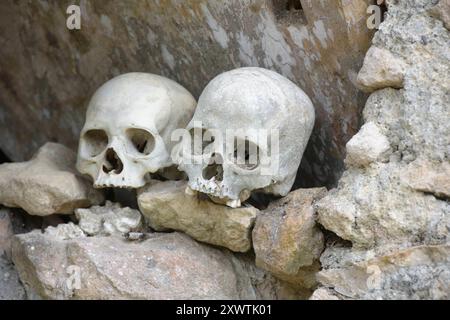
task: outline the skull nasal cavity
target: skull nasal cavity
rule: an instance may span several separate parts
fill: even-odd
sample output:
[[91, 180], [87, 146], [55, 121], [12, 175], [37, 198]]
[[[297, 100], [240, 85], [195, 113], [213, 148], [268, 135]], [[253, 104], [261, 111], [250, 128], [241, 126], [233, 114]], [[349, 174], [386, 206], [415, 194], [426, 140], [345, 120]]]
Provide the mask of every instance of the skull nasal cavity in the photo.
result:
[[214, 177], [216, 181], [222, 181], [223, 179], [223, 168], [222, 166], [223, 160], [221, 156], [217, 154], [213, 153], [211, 156], [208, 166], [206, 166], [203, 170], [202, 174], [204, 179], [209, 180], [213, 179]]
[[113, 148], [109, 148], [106, 152], [106, 160], [103, 166], [103, 170], [105, 173], [109, 173], [112, 171], [116, 174], [122, 173], [123, 169], [123, 164], [122, 162]]

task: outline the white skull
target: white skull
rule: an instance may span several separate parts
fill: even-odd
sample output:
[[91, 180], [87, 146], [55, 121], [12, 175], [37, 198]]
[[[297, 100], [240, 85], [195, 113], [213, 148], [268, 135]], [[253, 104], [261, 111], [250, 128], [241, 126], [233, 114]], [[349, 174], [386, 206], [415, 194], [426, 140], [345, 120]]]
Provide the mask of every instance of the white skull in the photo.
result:
[[[293, 185], [302, 156], [314, 125], [315, 115], [312, 102], [302, 90], [289, 80], [275, 72], [260, 68], [240, 68], [219, 75], [208, 84], [201, 95], [194, 115], [187, 127], [190, 133], [174, 150], [174, 157], [180, 169], [185, 171], [189, 178], [189, 187], [185, 192], [193, 194], [197, 192], [205, 193], [215, 202], [225, 204], [231, 207], [238, 207], [242, 202], [249, 198], [252, 191], [257, 190], [278, 195], [286, 195]], [[204, 141], [199, 149], [192, 149], [191, 144], [196, 139]], [[270, 163], [275, 163], [278, 158], [278, 164], [268, 173], [263, 170]], [[267, 138], [258, 138], [262, 129], [268, 134]], [[247, 161], [252, 154], [257, 154], [252, 161]], [[238, 153], [236, 149], [246, 151]]]
[[114, 187], [137, 188], [143, 186], [149, 178], [147, 173], [160, 172], [173, 165], [170, 154], [173, 144], [170, 139], [172, 131], [179, 128], [184, 128], [192, 117], [197, 102], [186, 89], [172, 80], [157, 75], [142, 73], [127, 73], [119, 76], [107, 82], [96, 91], [88, 106], [85, 124], [81, 132], [77, 163], [77, 169], [82, 173], [91, 176], [94, 181], [94, 186], [98, 188], [107, 187]]

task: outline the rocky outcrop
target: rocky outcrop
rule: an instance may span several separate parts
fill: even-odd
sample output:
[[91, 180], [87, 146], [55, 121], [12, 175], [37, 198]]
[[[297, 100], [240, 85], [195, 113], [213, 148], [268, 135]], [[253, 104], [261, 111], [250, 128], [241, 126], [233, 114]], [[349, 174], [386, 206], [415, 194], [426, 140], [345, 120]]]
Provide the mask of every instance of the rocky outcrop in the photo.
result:
[[188, 183], [184, 181], [170, 181], [162, 182], [154, 181], [139, 191], [138, 200], [139, 208], [150, 226], [157, 231], [172, 230], [182, 231], [199, 241], [224, 247], [236, 252], [245, 252], [251, 249], [251, 230], [259, 210], [251, 206], [239, 208], [232, 208], [216, 204], [207, 199], [202, 199], [184, 193]]
[[187, 236], [177, 233], [169, 233], [147, 234], [146, 240], [131, 242], [117, 236], [103, 237], [82, 237], [65, 240], [37, 231], [16, 236], [13, 241], [13, 259], [30, 298], [59, 299], [246, 299], [275, 298], [281, 287], [279, 283], [248, 263], [248, 259], [238, 257], [229, 252], [213, 248], [196, 242]]
[[[450, 128], [448, 124], [450, 99], [448, 93], [450, 89], [450, 34], [441, 21], [430, 15], [429, 11], [437, 1], [388, 1], [388, 14], [374, 38], [373, 47], [366, 58], [359, 77], [367, 88], [378, 89], [368, 99], [363, 114], [366, 123], [361, 130], [347, 145], [347, 168], [339, 182], [338, 186], [317, 203], [318, 220], [323, 226], [343, 239], [351, 241], [352, 248], [330, 245], [321, 258], [323, 269], [318, 275], [318, 281], [344, 298], [361, 299], [375, 298], [390, 299], [448, 299], [450, 265], [448, 248], [450, 225], [449, 182], [449, 162]], [[371, 69], [378, 72], [368, 74]], [[388, 56], [397, 58], [381, 59]], [[391, 87], [403, 87], [397, 90]]]
[[326, 193], [326, 188], [317, 188], [313, 189], [299, 189], [289, 193], [286, 197], [271, 203], [268, 208], [263, 211], [258, 215], [252, 235], [256, 259], [256, 265], [270, 272], [277, 277], [300, 287], [312, 288], [316, 285], [315, 274], [319, 268], [318, 260], [324, 247], [324, 236], [317, 226], [313, 203], [323, 197]]
[[71, 214], [77, 207], [88, 207], [95, 204], [99, 204], [104, 201], [101, 191], [94, 190], [90, 183], [78, 175], [75, 170], [75, 153], [61, 144], [48, 143], [41, 147], [31, 160], [23, 163], [8, 163], [0, 165], [0, 204], [11, 207], [20, 207], [32, 215], [45, 216], [57, 213], [64, 214]]

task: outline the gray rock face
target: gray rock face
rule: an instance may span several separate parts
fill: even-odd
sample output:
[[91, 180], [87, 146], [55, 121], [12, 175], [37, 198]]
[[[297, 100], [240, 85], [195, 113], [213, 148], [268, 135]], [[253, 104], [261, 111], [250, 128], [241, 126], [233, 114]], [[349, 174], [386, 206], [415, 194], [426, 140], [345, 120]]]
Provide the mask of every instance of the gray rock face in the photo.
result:
[[315, 285], [314, 274], [318, 269], [317, 262], [324, 246], [324, 237], [316, 224], [315, 213], [313, 207], [313, 202], [323, 197], [326, 193], [326, 188], [316, 188], [314, 189], [299, 189], [292, 192], [286, 197], [272, 203], [257, 218], [252, 234], [253, 244], [256, 256], [256, 265], [270, 272], [281, 279], [300, 286], [310, 288]]
[[251, 228], [253, 227], [255, 219], [259, 210], [251, 206], [239, 208], [231, 208], [221, 205], [215, 204], [208, 200], [204, 199], [200, 199], [195, 196], [188, 195], [184, 192], [188, 184], [184, 181], [171, 181], [161, 182], [155, 181], [139, 191], [138, 200], [139, 208], [151, 227], [157, 231], [172, 230], [182, 231], [197, 240], [215, 245], [226, 247], [233, 251], [240, 252], [247, 252], [251, 247]]
[[101, 203], [104, 199], [101, 192], [93, 189], [90, 183], [78, 175], [75, 170], [75, 153], [61, 144], [48, 143], [42, 146], [30, 161], [19, 163], [8, 163], [0, 165], [0, 204], [11, 207], [20, 207], [32, 215], [45, 216], [56, 213], [71, 214], [75, 208], [84, 207]]
[[[378, 298], [389, 299], [448, 299], [450, 266], [448, 249], [450, 225], [449, 182], [450, 108], [450, 76], [450, 33], [439, 19], [434, 18], [428, 12], [437, 1], [388, 1], [388, 15], [373, 39], [373, 46], [382, 51], [385, 56], [392, 55], [404, 62], [402, 89], [382, 88], [393, 84], [367, 78], [366, 86], [378, 89], [369, 97], [364, 112], [365, 125], [357, 136], [347, 144], [348, 168], [342, 177], [337, 188], [329, 192], [317, 205], [319, 223], [342, 238], [351, 241], [353, 249], [333, 247], [328, 248], [321, 258], [323, 269], [318, 276], [319, 282], [344, 297], [356, 299]], [[376, 61], [377, 56], [372, 54], [367, 56], [360, 74], [362, 78]], [[377, 127], [376, 134], [367, 135], [368, 125]], [[397, 64], [397, 59], [382, 60], [382, 64]], [[386, 71], [399, 66], [386, 65]], [[385, 76], [393, 76], [388, 71]], [[376, 138], [362, 139], [367, 136]]]
[[141, 242], [129, 242], [116, 236], [104, 237], [82, 237], [64, 241], [47, 234], [32, 232], [27, 234], [16, 236], [13, 241], [13, 259], [29, 295], [34, 298], [55, 299], [245, 299], [274, 298], [277, 291], [276, 282], [266, 280], [267, 276], [247, 263], [245, 259], [238, 258], [228, 251], [223, 251], [198, 243], [186, 236], [178, 233], [147, 234], [147, 239]]
[[0, 255], [4, 253], [9, 254], [11, 250], [11, 246], [10, 242], [13, 235], [13, 229], [12, 222], [10, 218], [10, 214], [8, 209], [0, 207]]
[[25, 300], [26, 296], [25, 290], [20, 281], [18, 274], [10, 260], [4, 255], [0, 252], [0, 300]]
[[332, 249], [324, 253], [321, 260], [324, 269], [318, 273], [317, 278], [325, 287], [331, 287], [336, 292], [346, 298], [357, 299], [449, 299], [450, 295], [450, 245], [439, 245], [437, 246], [420, 246], [403, 249], [397, 249], [391, 252], [381, 253], [374, 251], [360, 251], [348, 249]]
[[14, 161], [24, 161], [44, 142], [55, 139], [75, 149], [84, 118], [87, 103], [93, 92], [108, 79], [131, 70], [161, 74], [182, 84], [197, 98], [207, 83], [215, 76], [222, 72], [245, 66], [258, 66], [276, 71], [299, 85], [312, 98], [318, 120], [312, 136], [312, 142], [306, 152], [302, 174], [318, 184], [333, 183], [342, 172], [346, 141], [358, 130], [360, 110], [366, 96], [357, 90], [354, 83], [372, 34], [366, 25], [368, 0], [358, 1], [337, 0], [333, 1], [302, 0], [303, 10], [286, 10], [285, 1], [259, 0], [187, 0], [165, 1], [143, 0], [130, 4], [123, 2], [81, 1], [81, 30], [69, 31], [66, 27], [68, 3], [39, 1], [33, 3], [6, 1], [0, 2], [0, 41], [9, 44], [0, 50], [0, 105], [0, 147]]

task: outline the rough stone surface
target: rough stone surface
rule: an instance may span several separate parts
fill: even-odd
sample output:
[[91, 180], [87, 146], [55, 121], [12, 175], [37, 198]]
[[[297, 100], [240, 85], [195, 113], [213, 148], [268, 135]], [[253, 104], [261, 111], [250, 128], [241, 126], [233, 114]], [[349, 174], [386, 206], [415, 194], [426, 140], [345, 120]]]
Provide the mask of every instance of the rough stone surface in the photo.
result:
[[[368, 166], [362, 167], [350, 162], [337, 187], [316, 204], [319, 223], [345, 240], [349, 240], [353, 249], [330, 245], [321, 258], [323, 270], [316, 277], [323, 286], [331, 288], [349, 298], [358, 299], [380, 298], [387, 299], [448, 299], [449, 289], [449, 256], [450, 204], [448, 200], [448, 172], [450, 136], [449, 120], [450, 116], [450, 76], [450, 34], [441, 21], [432, 17], [428, 12], [437, 1], [416, 0], [412, 1], [388, 1], [388, 13], [373, 41], [374, 47], [389, 51], [393, 55], [404, 60], [406, 64], [402, 89], [380, 88], [369, 97], [363, 113], [365, 122], [376, 124], [387, 139], [392, 150], [388, 159], [377, 159]], [[364, 63], [374, 63], [369, 56]]]
[[435, 246], [420, 246], [397, 250], [389, 253], [379, 254], [372, 251], [353, 251], [349, 249], [333, 249], [329, 252], [325, 252], [321, 260], [324, 269], [318, 273], [317, 278], [325, 286], [333, 289], [333, 291], [347, 298], [358, 299], [450, 299], [450, 248], [448, 244]]
[[[299, 189], [292, 192], [286, 197], [271, 203], [267, 209], [263, 211], [258, 216], [252, 234], [253, 244], [256, 257], [256, 265], [291, 283], [302, 282], [302, 274], [307, 274], [305, 267], [313, 266], [318, 259], [323, 249], [324, 243], [324, 238], [322, 233], [316, 224], [315, 213], [313, 207], [313, 202], [323, 197], [326, 193], [326, 188], [317, 188], [313, 189]], [[314, 270], [314, 267], [307, 270]]]
[[435, 195], [437, 197], [441, 197], [446, 199], [450, 199], [450, 162], [440, 162], [434, 163], [430, 161], [417, 160], [409, 164], [403, 177], [404, 182], [410, 187], [415, 190]]
[[26, 299], [26, 295], [25, 290], [20, 281], [18, 274], [10, 260], [4, 255], [0, 252], [0, 300], [22, 300]]
[[9, 255], [11, 250], [11, 238], [13, 235], [13, 229], [12, 222], [10, 216], [10, 212], [8, 209], [0, 207], [0, 255], [4, 253]]
[[436, 5], [429, 10], [429, 11], [432, 15], [433, 16], [442, 21], [445, 27], [450, 30], [450, 0], [440, 0]]
[[322, 287], [315, 290], [309, 299], [310, 300], [341, 300], [333, 291], [327, 288]]
[[44, 233], [56, 239], [61, 240], [68, 240], [86, 236], [86, 235], [80, 227], [71, 222], [70, 222], [66, 224], [60, 224], [56, 226], [50, 226], [46, 228]]
[[376, 161], [387, 161], [390, 153], [390, 145], [388, 139], [383, 134], [378, 126], [372, 122], [368, 122], [362, 126], [359, 132], [354, 136], [351, 139], [346, 145], [347, 155], [345, 160], [346, 164], [356, 166], [365, 166]]
[[248, 251], [251, 247], [251, 228], [253, 227], [255, 219], [259, 210], [250, 206], [233, 209], [222, 205], [215, 204], [207, 199], [200, 199], [194, 196], [188, 195], [184, 192], [188, 184], [184, 181], [171, 181], [161, 182], [155, 181], [139, 191], [138, 200], [139, 208], [151, 227], [158, 231], [169, 230], [175, 230], [184, 232], [199, 241], [225, 247], [237, 252], [243, 252]]
[[388, 87], [399, 88], [403, 87], [404, 74], [406, 67], [405, 62], [399, 58], [394, 56], [390, 51], [373, 46], [369, 50], [366, 55], [363, 66], [358, 75], [357, 82], [361, 89], [368, 92], [372, 92], [378, 89]]
[[107, 201], [104, 206], [95, 206], [85, 209], [80, 208], [75, 210], [75, 214], [79, 222], [78, 225], [80, 229], [90, 236], [97, 235], [110, 235], [117, 234], [122, 235], [134, 231], [138, 231], [142, 228], [141, 213], [137, 210], [126, 207], [122, 208], [120, 204]]
[[18, 163], [8, 163], [0, 165], [0, 203], [9, 207], [19, 207], [33, 215], [45, 216], [56, 213], [67, 214], [71, 214], [75, 208], [84, 207], [88, 207], [94, 204], [100, 204], [103, 200], [103, 195], [98, 191], [93, 189], [90, 183], [82, 178], [76, 173], [74, 168], [76, 155], [69, 149], [62, 145], [54, 143], [47, 143], [39, 149], [32, 159], [26, 162]]
[[[140, 242], [129, 242], [117, 236], [103, 237], [83, 237], [64, 241], [47, 234], [32, 232], [27, 234], [16, 236], [13, 240], [13, 260], [30, 297], [49, 299], [249, 299], [272, 298], [277, 289], [269, 284], [264, 274], [231, 253], [198, 243], [186, 236], [179, 233], [157, 234], [149, 234], [147, 240]], [[79, 286], [72, 286], [71, 276], [80, 276]]]
[[298, 184], [314, 182], [318, 185], [335, 182], [343, 168], [346, 141], [356, 132], [360, 122], [360, 110], [366, 97], [354, 87], [354, 82], [373, 33], [366, 26], [368, 0], [344, 0], [330, 1], [302, 0], [303, 11], [286, 11], [286, 1], [258, 0], [184, 0], [164, 1], [144, 0], [129, 4], [125, 2], [81, 1], [81, 30], [67, 30], [66, 25], [68, 3], [56, 1], [35, 1], [31, 3], [19, 1], [0, 1], [0, 43], [7, 43], [0, 50], [1, 71], [0, 76], [0, 147], [14, 161], [23, 161], [46, 141], [58, 141], [75, 149], [82, 125], [88, 100], [101, 84], [119, 74], [134, 71], [161, 74], [184, 85], [197, 98], [207, 83], [219, 73], [239, 67], [256, 66], [272, 69], [292, 80], [306, 92], [313, 102], [318, 120], [303, 162]]

